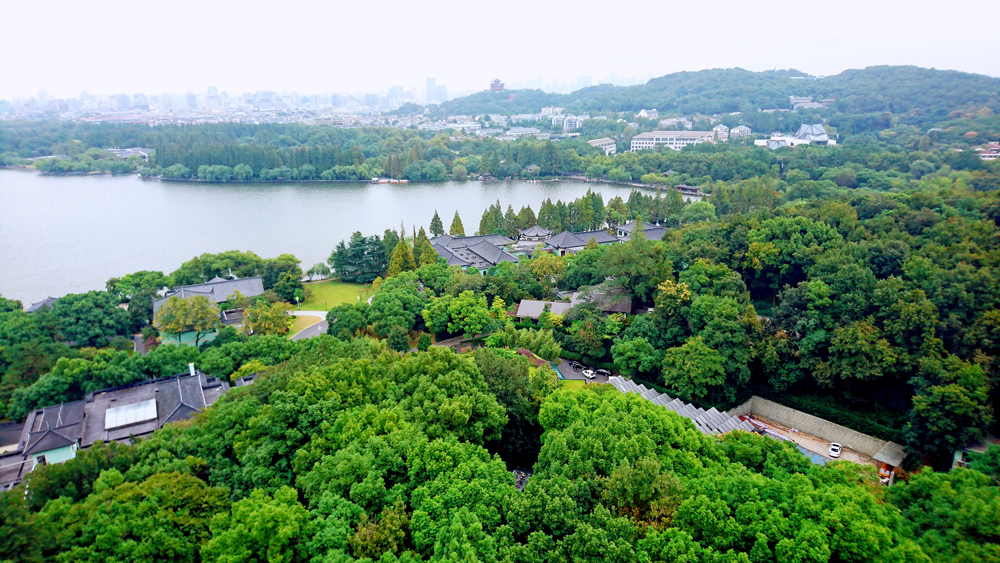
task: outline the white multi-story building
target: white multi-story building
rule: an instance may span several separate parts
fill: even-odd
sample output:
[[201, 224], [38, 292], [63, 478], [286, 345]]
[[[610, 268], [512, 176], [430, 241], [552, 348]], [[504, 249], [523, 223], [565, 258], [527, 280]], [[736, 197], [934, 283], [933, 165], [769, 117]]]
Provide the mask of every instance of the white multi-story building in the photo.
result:
[[453, 124], [449, 124], [449, 127], [467, 132], [472, 131], [479, 131], [482, 127], [480, 122], [470, 121], [466, 121], [464, 122], [458, 122]]
[[557, 115], [563, 112], [564, 108], [558, 107], [544, 107], [541, 111], [541, 115], [545, 116], [546, 115]]
[[616, 143], [613, 139], [605, 137], [588, 141], [591, 146], [604, 150], [606, 155], [615, 155], [617, 151]]
[[506, 132], [506, 136], [509, 136], [515, 138], [520, 137], [526, 135], [534, 135], [540, 133], [539, 129], [531, 127], [512, 127]]
[[637, 115], [638, 117], [650, 119], [654, 119], [658, 118], [658, 112], [655, 108], [648, 110], [644, 109], [640, 111]]
[[693, 126], [693, 122], [685, 118], [668, 118], [659, 121], [659, 126], [662, 127], [681, 126], [687, 129], [691, 129]]
[[730, 136], [735, 137], [748, 138], [752, 132], [750, 128], [746, 126], [741, 125], [731, 129], [729, 132]]
[[659, 146], [664, 146], [675, 150], [679, 150], [684, 147], [704, 142], [714, 142], [715, 135], [714, 131], [655, 131], [638, 134], [631, 139], [630, 151], [636, 151], [647, 148], [655, 148]]
[[582, 127], [583, 122], [590, 117], [586, 115], [581, 116], [567, 115], [563, 123], [563, 130], [566, 131], [578, 129]]
[[730, 133], [730, 129], [726, 126], [722, 124], [714, 126], [713, 131], [716, 135], [716, 139], [720, 141], [728, 141]]

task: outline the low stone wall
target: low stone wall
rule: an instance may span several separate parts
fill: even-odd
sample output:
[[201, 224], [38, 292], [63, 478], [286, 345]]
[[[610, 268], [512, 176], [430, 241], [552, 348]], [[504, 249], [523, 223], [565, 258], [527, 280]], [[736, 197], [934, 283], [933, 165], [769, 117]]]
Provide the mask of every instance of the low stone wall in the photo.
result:
[[727, 412], [732, 416], [754, 415], [831, 442], [838, 442], [846, 447], [871, 457], [875, 456], [888, 442], [870, 436], [820, 418], [754, 395], [750, 400]]
[[757, 398], [756, 396], [752, 397], [744, 403], [728, 411], [727, 414], [730, 416], [747, 416], [752, 414], [752, 404], [754, 399]]

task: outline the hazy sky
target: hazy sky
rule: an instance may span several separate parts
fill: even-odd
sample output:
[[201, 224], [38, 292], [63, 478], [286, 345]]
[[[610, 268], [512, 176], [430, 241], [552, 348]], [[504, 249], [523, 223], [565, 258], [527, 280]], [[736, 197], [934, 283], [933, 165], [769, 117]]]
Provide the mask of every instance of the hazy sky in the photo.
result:
[[162, 2], [50, 0], [46, 2], [6, 2], [2, 11], [0, 99], [34, 95], [42, 88], [55, 97], [77, 96], [83, 89], [95, 94], [203, 92], [210, 84], [233, 95], [265, 89], [303, 93], [381, 91], [394, 84], [422, 90], [429, 75], [453, 91], [485, 88], [494, 77], [511, 83], [537, 77], [575, 83], [577, 75], [592, 75], [595, 83], [616, 70], [619, 77], [658, 76], [676, 71], [734, 67], [750, 69], [794, 68], [815, 74], [835, 74], [845, 69], [885, 64], [908, 64], [1000, 76], [1000, 58], [993, 56], [998, 16], [990, 3], [964, 1], [842, 1], [838, 2], [686, 1], [534, 1], [476, 2], [472, 1], [228, 2], [177, 0]]

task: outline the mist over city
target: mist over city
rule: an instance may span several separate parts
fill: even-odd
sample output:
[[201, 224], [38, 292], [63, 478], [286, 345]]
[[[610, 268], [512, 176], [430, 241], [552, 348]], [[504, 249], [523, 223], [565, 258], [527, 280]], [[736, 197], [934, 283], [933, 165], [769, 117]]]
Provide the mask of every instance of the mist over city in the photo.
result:
[[993, 5], [969, 2], [593, 2], [251, 2], [87, 3], [57, 1], [3, 5], [0, 79], [0, 562], [370, 563], [461, 562], [480, 563], [737, 563], [1000, 562], [1000, 72]]

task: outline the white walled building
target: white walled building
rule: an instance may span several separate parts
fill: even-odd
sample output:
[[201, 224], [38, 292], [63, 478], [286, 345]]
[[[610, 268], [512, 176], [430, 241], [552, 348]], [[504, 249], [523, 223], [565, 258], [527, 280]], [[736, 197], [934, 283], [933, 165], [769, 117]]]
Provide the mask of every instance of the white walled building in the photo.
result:
[[741, 125], [730, 129], [729, 133], [731, 137], [738, 137], [747, 138], [751, 135], [752, 131], [749, 127]]
[[722, 124], [714, 126], [713, 131], [716, 135], [716, 139], [720, 141], [728, 141], [730, 133], [730, 129], [726, 126]]
[[714, 131], [654, 131], [636, 135], [632, 138], [630, 150], [635, 151], [647, 148], [654, 148], [658, 146], [664, 146], [675, 150], [679, 150], [685, 146], [693, 145], [703, 142], [714, 142], [715, 135]]
[[681, 126], [687, 129], [692, 129], [693, 125], [692, 121], [685, 118], [668, 118], [659, 121], [659, 126], [662, 127]]
[[616, 154], [617, 150], [616, 143], [613, 139], [605, 137], [606, 138], [594, 139], [587, 142], [592, 146], [604, 150], [605, 154], [610, 156]]
[[563, 123], [563, 130], [565, 131], [578, 129], [582, 127], [584, 121], [590, 117], [586, 115], [578, 116], [571, 115], [567, 115]]

